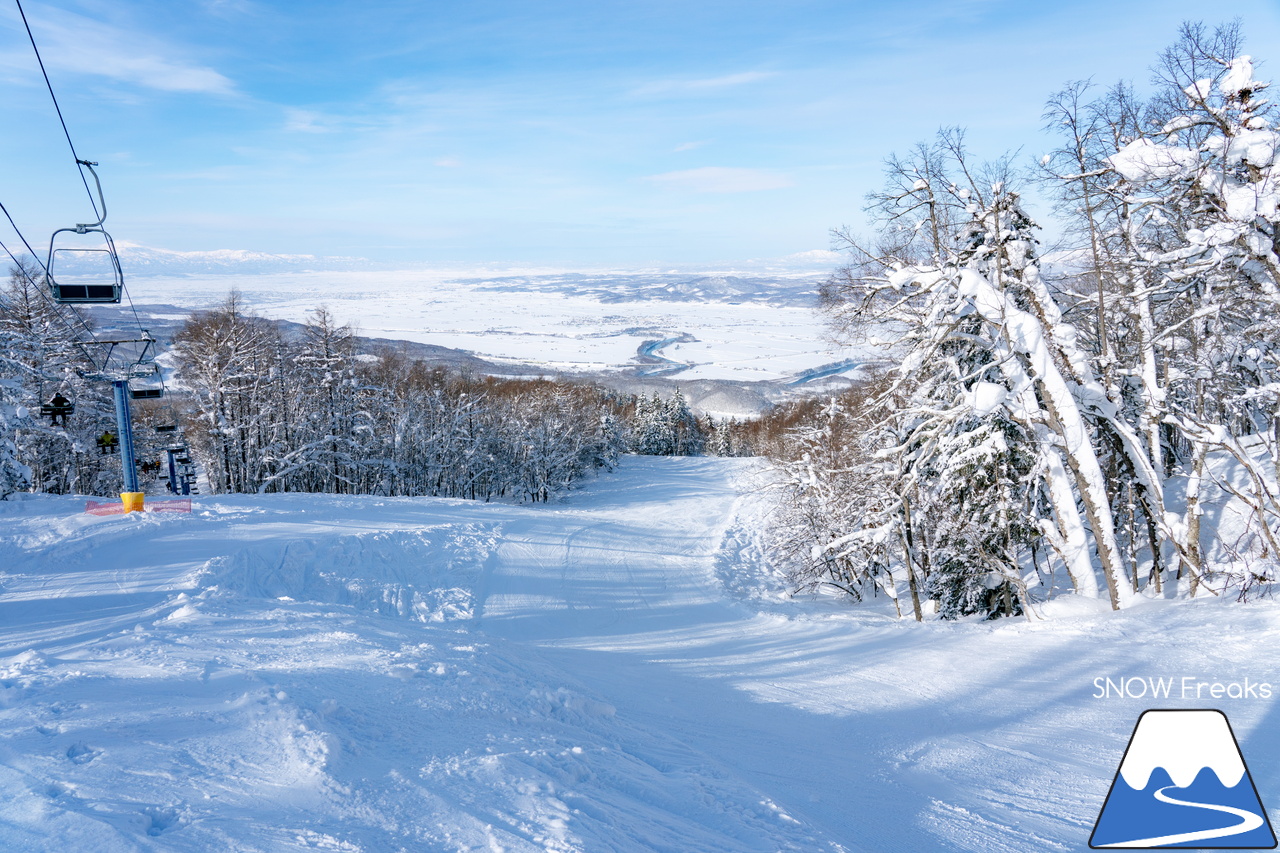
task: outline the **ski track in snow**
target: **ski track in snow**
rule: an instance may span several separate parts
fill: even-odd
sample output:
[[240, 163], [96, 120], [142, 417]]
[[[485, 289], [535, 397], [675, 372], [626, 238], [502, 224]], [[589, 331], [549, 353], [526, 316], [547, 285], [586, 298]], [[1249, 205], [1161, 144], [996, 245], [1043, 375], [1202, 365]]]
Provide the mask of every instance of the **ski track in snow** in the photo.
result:
[[[625, 458], [620, 470], [557, 502], [533, 507], [446, 500], [294, 495], [202, 497], [192, 515], [88, 517], [75, 497], [26, 497], [0, 506], [0, 849], [43, 851], [678, 851], [1083, 850], [1133, 725], [1150, 700], [1094, 700], [1094, 677], [1131, 674], [1280, 683], [1280, 662], [1257, 653], [1280, 639], [1277, 605], [1155, 602], [1112, 616], [1082, 602], [1045, 621], [914, 625], [894, 620], [879, 601], [855, 610], [836, 598], [790, 599], [759, 553], [760, 503], [750, 460]], [[1265, 804], [1280, 783], [1280, 737], [1269, 702], [1239, 701], [1226, 706]]]

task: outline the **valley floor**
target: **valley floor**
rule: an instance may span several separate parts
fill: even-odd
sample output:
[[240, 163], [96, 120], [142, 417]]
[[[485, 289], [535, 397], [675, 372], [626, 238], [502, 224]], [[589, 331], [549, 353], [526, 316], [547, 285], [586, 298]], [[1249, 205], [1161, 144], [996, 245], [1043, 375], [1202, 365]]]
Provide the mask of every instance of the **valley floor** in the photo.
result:
[[[754, 851], [1083, 850], [1139, 713], [1150, 707], [1221, 708], [1229, 716], [1264, 804], [1280, 805], [1280, 727], [1273, 699], [1194, 696], [1196, 681], [1280, 685], [1280, 604], [1146, 600], [1117, 615], [1069, 598], [1050, 603], [1034, 620], [920, 625], [892, 618], [883, 601], [856, 609], [837, 599], [790, 599], [759, 558], [760, 502], [748, 460], [626, 458], [619, 471], [554, 504], [535, 506], [317, 495], [205, 496], [190, 515], [85, 516], [82, 498], [28, 496], [0, 504], [0, 849], [15, 851]], [[1095, 678], [1176, 678], [1170, 698], [1096, 698]]]

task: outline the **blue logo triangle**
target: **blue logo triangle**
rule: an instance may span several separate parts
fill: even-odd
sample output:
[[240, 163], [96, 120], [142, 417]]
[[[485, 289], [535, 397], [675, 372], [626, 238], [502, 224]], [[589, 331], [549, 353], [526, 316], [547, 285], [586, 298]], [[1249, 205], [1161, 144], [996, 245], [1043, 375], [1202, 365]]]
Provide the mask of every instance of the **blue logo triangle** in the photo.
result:
[[1184, 848], [1217, 849], [1274, 849], [1278, 843], [1226, 716], [1218, 710], [1151, 710], [1144, 712], [1137, 723], [1088, 844], [1093, 849], [1161, 849]]

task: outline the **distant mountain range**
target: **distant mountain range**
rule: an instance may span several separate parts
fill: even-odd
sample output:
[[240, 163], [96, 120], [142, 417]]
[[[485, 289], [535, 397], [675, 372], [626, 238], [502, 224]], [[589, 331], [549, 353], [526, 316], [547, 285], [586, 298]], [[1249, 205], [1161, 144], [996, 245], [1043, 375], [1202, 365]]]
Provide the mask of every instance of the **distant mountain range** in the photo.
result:
[[[747, 261], [734, 270], [687, 269], [682, 271], [607, 271], [585, 272], [458, 269], [454, 281], [492, 291], [561, 292], [595, 296], [602, 302], [647, 300], [684, 302], [731, 301], [795, 304], [811, 302], [818, 285], [837, 264], [829, 258], [813, 258], [809, 252], [775, 263]], [[394, 263], [353, 256], [323, 256], [308, 254], [279, 254], [239, 249], [181, 251], [117, 242], [117, 250], [126, 279], [142, 276], [190, 276], [231, 274], [246, 275], [338, 271], [384, 271], [421, 269], [437, 274], [450, 271], [421, 264]], [[105, 253], [60, 253], [55, 261], [59, 275], [86, 279], [111, 276]]]
[[[116, 242], [117, 250], [126, 278], [141, 275], [184, 275], [229, 273], [255, 274], [290, 272], [375, 269], [385, 266], [361, 257], [321, 256], [306, 254], [278, 254], [234, 249], [195, 251], [178, 251], [148, 247], [124, 242]], [[95, 254], [65, 254], [60, 252], [56, 260], [58, 271], [64, 274], [92, 276], [102, 270], [105, 256]]]

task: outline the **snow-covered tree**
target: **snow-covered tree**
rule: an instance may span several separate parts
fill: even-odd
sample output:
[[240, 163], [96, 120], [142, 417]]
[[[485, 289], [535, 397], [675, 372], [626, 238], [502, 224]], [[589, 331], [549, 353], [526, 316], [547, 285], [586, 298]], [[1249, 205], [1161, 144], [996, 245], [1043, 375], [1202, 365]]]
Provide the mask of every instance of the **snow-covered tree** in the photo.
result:
[[231, 492], [258, 491], [271, 472], [268, 464], [279, 464], [267, 454], [285, 399], [275, 371], [281, 367], [278, 333], [273, 325], [246, 312], [239, 293], [233, 291], [220, 308], [195, 313], [174, 336], [173, 347], [180, 379], [191, 390], [198, 414], [187, 431], [215, 490]]
[[[1277, 317], [1276, 113], [1258, 94], [1268, 86], [1256, 79], [1238, 24], [1210, 30], [1188, 23], [1155, 68], [1156, 95], [1144, 104], [1127, 85], [1117, 85], [1096, 101], [1085, 102], [1086, 87], [1078, 84], [1054, 99], [1047, 117], [1066, 132], [1070, 143], [1044, 160], [1066, 204], [1075, 203], [1077, 232], [1087, 234], [1092, 250], [1078, 266], [1100, 282], [1097, 301], [1099, 319], [1092, 346], [1094, 363], [1108, 376], [1108, 395], [1142, 440], [1115, 465], [1113, 503], [1137, 507], [1129, 516], [1144, 516], [1152, 580], [1159, 585], [1167, 550], [1179, 573], [1196, 579], [1204, 568], [1203, 500], [1211, 454], [1229, 454], [1248, 475], [1243, 486], [1221, 482], [1254, 510], [1255, 538], [1267, 553], [1275, 554], [1276, 397], [1267, 390], [1275, 373]], [[1126, 499], [1123, 473], [1136, 461], [1152, 469], [1152, 483]], [[1157, 504], [1166, 482], [1175, 489], [1179, 513]], [[1260, 464], [1256, 441], [1267, 443], [1272, 466]]]
[[[1118, 84], [1095, 99], [1089, 84], [1071, 84], [1051, 99], [1045, 115], [1063, 143], [1041, 161], [1042, 174], [1054, 189], [1076, 251], [1058, 256], [1052, 281], [1043, 274], [1031, 223], [1016, 193], [1009, 161], [975, 169], [954, 129], [888, 162], [886, 189], [870, 198], [880, 231], [870, 245], [843, 231], [837, 235], [854, 259], [824, 287], [822, 297], [837, 333], [854, 337], [868, 324], [899, 332], [897, 380], [869, 405], [897, 436], [870, 454], [885, 462], [898, 504], [863, 495], [844, 505], [846, 537], [814, 537], [823, 552], [865, 539], [865, 530], [880, 529], [880, 543], [895, 543], [890, 562], [918, 574], [946, 616], [982, 611], [1026, 588], [1039, 552], [1052, 554], [1080, 595], [1106, 594], [1113, 608], [1150, 582], [1160, 589], [1167, 571], [1188, 582], [1193, 594], [1210, 571], [1204, 502], [1211, 486], [1230, 494], [1253, 514], [1248, 537], [1257, 558], [1280, 555], [1280, 382], [1276, 381], [1280, 332], [1280, 130], [1236, 25], [1213, 30], [1188, 24], [1156, 67], [1156, 94], [1144, 102], [1130, 84]], [[800, 434], [783, 451], [792, 467], [816, 456]], [[874, 515], [889, 527], [867, 527]]]
[[[0, 383], [4, 385], [0, 406], [7, 409], [0, 438], [17, 461], [9, 465], [8, 483], [40, 492], [63, 493], [75, 491], [104, 494], [118, 489], [120, 478], [118, 457], [101, 457], [94, 449], [96, 436], [115, 426], [108, 387], [86, 378], [95, 371], [93, 356], [101, 356], [82, 343], [81, 338], [88, 337], [89, 323], [71, 306], [57, 306], [41, 287], [39, 267], [26, 260], [10, 270], [9, 282], [0, 292]], [[36, 413], [58, 392], [75, 405], [75, 414], [55, 424], [39, 418]]]
[[643, 455], [699, 455], [704, 451], [706, 439], [702, 426], [690, 408], [681, 390], [677, 387], [669, 398], [664, 400], [656, 392], [648, 398], [642, 395], [637, 398], [632, 423], [632, 450]]

